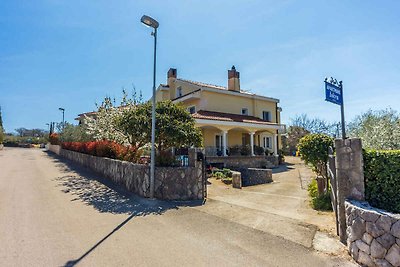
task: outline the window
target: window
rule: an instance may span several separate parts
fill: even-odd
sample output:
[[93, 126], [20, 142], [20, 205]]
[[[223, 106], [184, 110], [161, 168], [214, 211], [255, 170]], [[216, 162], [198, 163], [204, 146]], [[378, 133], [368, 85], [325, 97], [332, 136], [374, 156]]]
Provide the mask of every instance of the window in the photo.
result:
[[177, 87], [176, 96], [177, 97], [181, 97], [183, 95], [182, 92], [182, 88], [181, 87]]
[[244, 115], [248, 115], [248, 109], [246, 108], [242, 108], [241, 114]]
[[263, 111], [262, 116], [263, 116], [263, 120], [268, 121], [270, 122], [271, 120], [271, 112], [267, 111]]
[[223, 139], [222, 135], [216, 135], [215, 138], [215, 144], [218, 149], [221, 149], [222, 147], [222, 137]]
[[243, 133], [242, 136], [242, 144], [243, 146], [251, 144], [250, 143], [250, 135], [246, 133]]
[[267, 136], [263, 137], [263, 147], [266, 148], [271, 148], [272, 146], [272, 138], [270, 137], [265, 137]]
[[196, 113], [196, 107], [194, 106], [192, 106], [188, 108], [189, 113], [192, 114]]

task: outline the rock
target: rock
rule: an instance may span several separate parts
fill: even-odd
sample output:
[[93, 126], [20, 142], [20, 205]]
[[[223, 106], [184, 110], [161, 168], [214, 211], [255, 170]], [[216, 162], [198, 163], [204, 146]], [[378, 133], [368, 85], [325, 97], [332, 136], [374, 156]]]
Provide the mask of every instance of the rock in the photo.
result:
[[358, 240], [355, 242], [358, 248], [362, 251], [368, 254], [370, 254], [370, 246], [362, 241], [360, 240]]
[[390, 232], [391, 227], [392, 223], [392, 221], [390, 217], [386, 215], [382, 215], [375, 223], [378, 228], [382, 229], [386, 232]]
[[365, 221], [369, 222], [373, 222], [377, 221], [377, 220], [380, 216], [379, 214], [374, 212], [362, 210], [360, 210], [360, 215]]
[[371, 255], [372, 257], [377, 259], [381, 259], [385, 257], [386, 253], [387, 250], [376, 240], [373, 240], [370, 247]]
[[393, 267], [389, 262], [383, 259], [378, 259], [374, 261], [376, 262], [375, 263], [377, 267]]
[[388, 262], [394, 266], [400, 266], [400, 246], [399, 246], [396, 244], [394, 244], [389, 250], [385, 258]]
[[364, 265], [369, 266], [375, 266], [375, 265], [370, 256], [364, 252], [360, 251], [359, 253], [358, 262]]
[[400, 220], [398, 221], [392, 225], [391, 230], [392, 235], [398, 238], [400, 238]]
[[400, 239], [397, 238], [396, 241], [397, 245], [399, 245], [400, 247]]
[[394, 239], [396, 238], [391, 235], [392, 234], [386, 233], [381, 236], [375, 239], [381, 244], [381, 245], [387, 249], [388, 249], [394, 244], [396, 240]]
[[346, 215], [346, 221], [348, 226], [352, 225], [353, 224], [353, 220], [357, 217], [355, 213], [350, 213], [352, 214]]
[[346, 215], [349, 215], [353, 213], [353, 207], [352, 206], [348, 206], [346, 202], [346, 207], [347, 205], [346, 210]]
[[359, 254], [359, 250], [355, 242], [352, 242], [350, 246], [350, 254], [353, 258], [353, 259], [357, 261], [358, 259]]
[[365, 221], [359, 217], [355, 219], [353, 224], [350, 229], [348, 237], [351, 240], [349, 241], [354, 241], [362, 238], [362, 237], [365, 232], [366, 228]]
[[364, 234], [362, 238], [363, 241], [369, 245], [370, 245], [373, 239], [373, 237], [369, 234], [367, 232], [365, 233]]
[[380, 236], [385, 233], [383, 229], [379, 229], [374, 223], [368, 222], [366, 224], [366, 231], [371, 235], [376, 238]]

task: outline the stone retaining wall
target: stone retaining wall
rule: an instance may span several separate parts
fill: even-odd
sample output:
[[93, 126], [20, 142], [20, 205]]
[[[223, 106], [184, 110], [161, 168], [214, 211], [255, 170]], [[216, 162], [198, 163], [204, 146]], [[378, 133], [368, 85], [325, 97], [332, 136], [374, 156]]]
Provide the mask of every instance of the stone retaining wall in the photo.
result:
[[247, 168], [239, 169], [238, 170], [241, 174], [242, 186], [248, 186], [262, 184], [269, 183], [273, 181], [272, 178], [272, 170], [270, 169]]
[[219, 156], [207, 156], [207, 163], [223, 163], [224, 167], [233, 169], [238, 168], [270, 168], [278, 166], [278, 157], [274, 156], [225, 156], [227, 157]]
[[345, 204], [347, 228], [347, 243], [351, 256], [359, 263], [368, 266], [400, 266], [400, 214], [394, 214], [378, 209], [372, 207], [366, 202], [351, 200], [346, 200]]
[[[49, 150], [61, 156], [88, 168], [123, 186], [130, 191], [143, 197], [150, 197], [150, 167], [147, 165], [139, 164], [107, 158], [99, 157], [62, 149], [57, 146], [49, 145]], [[159, 199], [170, 200], [195, 200], [204, 198], [206, 188], [204, 184], [202, 162], [194, 161], [191, 167], [156, 167], [155, 172], [155, 197]], [[196, 150], [192, 149], [189, 153], [196, 154]], [[194, 157], [188, 157], [193, 159]]]

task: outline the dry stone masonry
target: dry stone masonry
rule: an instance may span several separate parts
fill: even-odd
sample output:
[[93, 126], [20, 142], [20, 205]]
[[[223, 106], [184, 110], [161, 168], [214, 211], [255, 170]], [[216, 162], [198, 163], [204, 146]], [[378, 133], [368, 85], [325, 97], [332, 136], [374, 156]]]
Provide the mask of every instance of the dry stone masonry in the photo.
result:
[[378, 209], [372, 207], [366, 202], [351, 200], [347, 200], [345, 203], [347, 228], [347, 243], [351, 256], [359, 263], [366, 266], [381, 266], [389, 267], [393, 266], [397, 267], [400, 266], [400, 214], [394, 214]]
[[[61, 156], [86, 167], [102, 175], [111, 180], [115, 183], [123, 186], [131, 192], [143, 197], [150, 197], [150, 170], [149, 165], [139, 164], [107, 158], [99, 157], [62, 149], [58, 146], [50, 145], [49, 150]], [[155, 174], [155, 197], [159, 199], [168, 200], [196, 200], [204, 198], [206, 189], [203, 176], [204, 172], [201, 160], [197, 161], [196, 156], [198, 151], [195, 149], [189, 149], [189, 167], [156, 167]]]

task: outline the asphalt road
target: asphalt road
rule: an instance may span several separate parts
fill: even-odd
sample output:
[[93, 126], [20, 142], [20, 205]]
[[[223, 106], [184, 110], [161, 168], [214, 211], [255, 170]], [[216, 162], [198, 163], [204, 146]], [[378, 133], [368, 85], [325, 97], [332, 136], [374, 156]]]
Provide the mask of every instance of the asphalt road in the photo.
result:
[[93, 173], [38, 149], [7, 148], [0, 153], [0, 266], [240, 266], [340, 266], [353, 265], [344, 260], [317, 253], [303, 246], [265, 232], [242, 225], [201, 211], [196, 202], [188, 203], [169, 203], [138, 198], [109, 183]]

